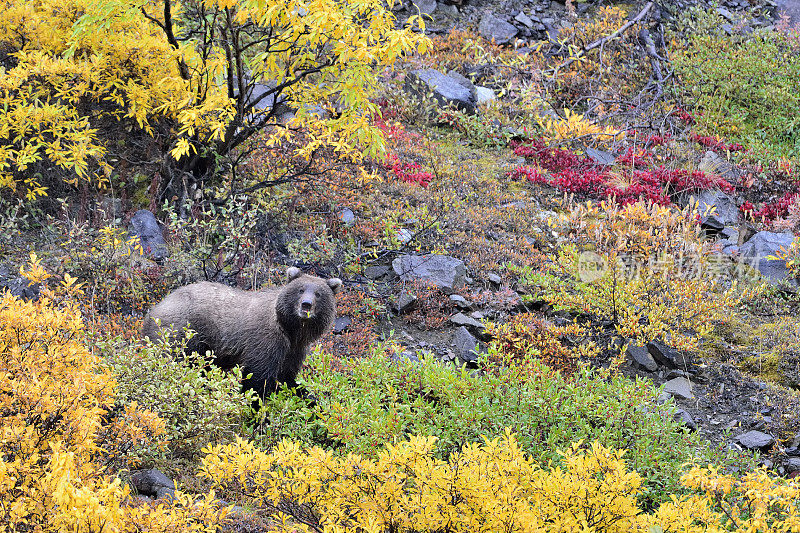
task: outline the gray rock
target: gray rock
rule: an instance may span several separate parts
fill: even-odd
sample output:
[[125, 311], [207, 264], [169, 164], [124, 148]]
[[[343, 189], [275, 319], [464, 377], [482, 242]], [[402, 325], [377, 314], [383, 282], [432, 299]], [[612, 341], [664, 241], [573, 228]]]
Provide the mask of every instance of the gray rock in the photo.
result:
[[367, 266], [364, 270], [364, 275], [367, 279], [376, 280], [384, 277], [389, 274], [390, 270], [391, 270], [389, 266], [385, 265], [373, 265]]
[[396, 258], [392, 263], [392, 268], [402, 281], [420, 280], [434, 285], [450, 293], [456, 290], [464, 284], [466, 275], [466, 269], [463, 261], [449, 256], [433, 254], [426, 255], [406, 255]]
[[491, 89], [486, 87], [478, 86], [476, 88], [476, 98], [477, 104], [481, 105], [495, 100], [496, 96], [495, 92]]
[[691, 381], [684, 377], [678, 377], [668, 381], [664, 385], [664, 392], [676, 397], [687, 400], [695, 398], [692, 392], [693, 385]]
[[446, 75], [453, 79], [464, 87], [469, 89], [471, 95], [473, 99], [477, 99], [477, 89], [471, 80], [454, 70], [449, 70]]
[[14, 297], [24, 300], [37, 300], [40, 294], [40, 283], [34, 283], [33, 285], [27, 277], [19, 276], [11, 279], [0, 281], [0, 288], [5, 288]]
[[786, 468], [788, 472], [795, 472], [800, 470], [800, 457], [790, 457], [786, 463]]
[[417, 363], [421, 361], [420, 360], [415, 350], [408, 349], [410, 350], [404, 350], [399, 356], [393, 353], [391, 355], [391, 359], [398, 362], [401, 361], [409, 361], [413, 363]]
[[511, 41], [517, 35], [518, 31], [513, 25], [495, 16], [491, 13], [486, 13], [481, 19], [478, 30], [481, 35], [488, 40], [492, 40], [497, 44], [505, 44]]
[[719, 190], [704, 190], [699, 193], [697, 197], [701, 226], [714, 231], [721, 231], [727, 226], [734, 226], [738, 224], [740, 213], [738, 208], [734, 202], [733, 198]]
[[147, 469], [145, 470], [138, 470], [131, 473], [131, 484], [138, 494], [160, 498], [159, 491], [163, 495], [170, 492], [174, 495], [175, 487], [174, 481], [157, 469]]
[[673, 416], [674, 420], [675, 420], [682, 424], [692, 431], [696, 431], [697, 426], [693, 418], [686, 410], [682, 409], [678, 409]]
[[458, 18], [459, 14], [458, 8], [454, 5], [450, 4], [438, 4], [437, 12], [441, 13], [451, 18]]
[[717, 7], [716, 12], [730, 22], [734, 22], [734, 15], [727, 9], [723, 7]]
[[418, 300], [416, 296], [405, 291], [403, 291], [399, 296], [395, 305], [397, 312], [401, 314], [406, 312], [412, 310]]
[[729, 181], [733, 181], [739, 177], [739, 173], [730, 162], [713, 151], [709, 150], [704, 155], [700, 163], [700, 169], [706, 171], [704, 172], [715, 174]]
[[356, 218], [355, 214], [352, 210], [348, 208], [343, 208], [339, 214], [339, 219], [346, 225], [351, 225], [355, 222]]
[[585, 150], [586, 155], [596, 163], [600, 165], [609, 166], [615, 163], [616, 159], [611, 152], [601, 150], [589, 147], [588, 146]]
[[252, 105], [254, 109], [262, 111], [269, 111], [274, 105], [276, 108], [276, 116], [293, 111], [288, 107], [286, 96], [282, 94], [276, 100], [275, 93], [275, 89], [277, 86], [277, 82], [272, 80], [264, 83], [254, 83], [247, 87], [248, 91], [246, 101], [246, 105]]
[[658, 341], [653, 341], [647, 344], [648, 352], [652, 355], [656, 362], [670, 369], [688, 366], [689, 362], [688, 356]]
[[473, 362], [477, 361], [479, 354], [485, 352], [485, 347], [468, 331], [466, 327], [462, 326], [457, 329], [453, 338], [452, 344], [455, 348], [456, 355], [465, 362]]
[[489, 282], [496, 286], [496, 287], [500, 287], [502, 284], [502, 279], [498, 274], [494, 273], [489, 273], [488, 278]]
[[528, 28], [532, 28], [534, 23], [532, 19], [524, 13], [520, 12], [515, 18], [515, 20]]
[[645, 346], [628, 345], [627, 352], [630, 359], [638, 366], [648, 371], [653, 372], [657, 370], [658, 365]]
[[348, 329], [352, 322], [351, 318], [347, 316], [341, 316], [335, 319], [333, 330], [333, 334], [339, 334], [344, 332]]
[[739, 444], [745, 448], [750, 450], [757, 449], [765, 451], [774, 444], [775, 440], [771, 435], [758, 431], [752, 430], [738, 436], [735, 439]]
[[146, 256], [156, 261], [160, 261], [164, 259], [168, 256], [168, 249], [159, 225], [153, 213], [147, 210], [140, 210], [135, 213], [130, 222], [129, 227], [129, 233], [131, 237], [137, 237]]
[[420, 14], [427, 15], [431, 15], [436, 10], [437, 6], [437, 0], [413, 0], [411, 7], [412, 11], [418, 9]]
[[477, 330], [481, 331], [485, 329], [485, 327], [482, 323], [475, 319], [461, 313], [457, 313], [457, 314], [450, 318], [450, 322], [459, 326], [465, 326]]
[[760, 231], [739, 247], [740, 261], [756, 270], [772, 285], [785, 285], [792, 288], [797, 288], [797, 280], [792, 277], [787, 268], [785, 261], [780, 259], [767, 259], [771, 256], [775, 256], [780, 253], [781, 248], [788, 251], [794, 239], [794, 235], [790, 233], [777, 233], [765, 231]]
[[455, 294], [449, 296], [450, 301], [457, 307], [461, 309], [468, 309], [471, 307], [469, 303], [463, 296]]
[[408, 73], [405, 79], [405, 90], [418, 96], [431, 92], [439, 104], [444, 106], [452, 104], [457, 108], [468, 113], [474, 113], [476, 100], [470, 89], [464, 86], [461, 82], [434, 69], [420, 69]]

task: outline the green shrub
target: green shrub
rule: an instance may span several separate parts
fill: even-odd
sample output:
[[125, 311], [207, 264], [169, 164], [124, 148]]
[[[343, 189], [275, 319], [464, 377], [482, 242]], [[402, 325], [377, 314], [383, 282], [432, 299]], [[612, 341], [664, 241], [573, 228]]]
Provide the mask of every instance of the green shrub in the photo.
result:
[[686, 36], [683, 42], [672, 47], [671, 60], [680, 79], [686, 100], [695, 109], [694, 116], [698, 127], [706, 132], [740, 142], [763, 158], [800, 157], [800, 40], [790, 31], [758, 31], [748, 34], [727, 35], [722, 29], [726, 21], [716, 13], [694, 8], [680, 17], [679, 28]]
[[[97, 343], [116, 378], [116, 403], [119, 408], [136, 401], [140, 407], [154, 412], [165, 421], [168, 452], [177, 457], [196, 458], [206, 444], [228, 442], [240, 433], [250, 409], [252, 398], [240, 391], [241, 371], [226, 372], [211, 365], [206, 357], [195, 354], [183, 357], [180, 342], [174, 346], [159, 344], [141, 346], [123, 343], [116, 339]], [[144, 459], [154, 459], [163, 452], [151, 449], [152, 456]]]
[[672, 418], [673, 403], [659, 405], [656, 400], [658, 393], [648, 382], [616, 376], [608, 379], [599, 372], [581, 369], [568, 380], [544, 366], [524, 383], [517, 379], [513, 369], [495, 368], [483, 375], [463, 369], [456, 371], [432, 361], [417, 363], [390, 360], [382, 347], [376, 347], [373, 354], [363, 359], [342, 361], [323, 354], [316, 356], [304, 374], [306, 386], [315, 399], [314, 405], [303, 402], [285, 392], [274, 396], [267, 402], [261, 442], [268, 445], [283, 437], [333, 447], [343, 453], [354, 452], [373, 458], [385, 443], [399, 442], [411, 435], [433, 435], [438, 437], [436, 456], [444, 459], [467, 443], [480, 442], [482, 434], [492, 438], [503, 435], [506, 427], [516, 433], [525, 451], [541, 464], [560, 464], [561, 458], [557, 451], [578, 440], [597, 441], [606, 446], [627, 450], [625, 460], [646, 479], [645, 500], [659, 500], [662, 494], [676, 489], [681, 465], [691, 459], [699, 441], [695, 436], [682, 430]]

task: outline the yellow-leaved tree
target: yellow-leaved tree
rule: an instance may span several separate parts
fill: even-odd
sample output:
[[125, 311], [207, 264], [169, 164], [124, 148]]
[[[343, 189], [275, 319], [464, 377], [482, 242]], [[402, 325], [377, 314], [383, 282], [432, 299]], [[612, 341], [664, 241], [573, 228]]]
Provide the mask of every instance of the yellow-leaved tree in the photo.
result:
[[[0, 184], [32, 199], [47, 194], [49, 188], [81, 182], [111, 183], [135, 172], [161, 176], [159, 190], [181, 191], [218, 176], [233, 161], [228, 156], [258, 132], [265, 131], [270, 144], [289, 143], [288, 156], [310, 162], [323, 147], [348, 156], [382, 151], [382, 137], [369, 123], [375, 108], [369, 99], [379, 71], [402, 54], [426, 49], [427, 39], [410, 28], [395, 30], [395, 18], [377, 0], [74, 0], [2, 0], [0, 10]], [[289, 180], [303, 168], [249, 184], [251, 188]]]

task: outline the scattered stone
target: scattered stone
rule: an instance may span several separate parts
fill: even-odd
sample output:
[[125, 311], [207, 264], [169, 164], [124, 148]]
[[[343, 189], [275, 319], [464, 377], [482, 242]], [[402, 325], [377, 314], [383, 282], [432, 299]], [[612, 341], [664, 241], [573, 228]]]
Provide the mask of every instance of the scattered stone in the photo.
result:
[[452, 344], [455, 348], [456, 355], [465, 362], [469, 363], [477, 361], [479, 354], [486, 350], [484, 346], [468, 331], [466, 327], [462, 326], [456, 330], [453, 339]]
[[41, 287], [39, 283], [31, 284], [30, 280], [22, 275], [17, 277], [0, 281], [0, 288], [4, 288], [12, 295], [17, 298], [24, 300], [36, 300], [39, 296]]
[[388, 275], [390, 271], [390, 267], [386, 265], [373, 265], [367, 266], [364, 270], [364, 275], [367, 279], [376, 280], [384, 277]]
[[404, 228], [399, 228], [396, 232], [396, 236], [400, 242], [405, 243], [410, 242], [413, 238], [413, 234], [408, 229]]
[[687, 427], [691, 431], [697, 431], [697, 426], [693, 418], [685, 409], [679, 408], [673, 416], [674, 420], [675, 420]]
[[777, 233], [765, 231], [760, 231], [738, 248], [741, 261], [755, 269], [772, 285], [794, 288], [798, 286], [797, 280], [789, 273], [785, 260], [779, 259], [769, 259], [770, 256], [776, 256], [782, 250], [789, 250], [795, 236], [791, 233]]
[[709, 150], [704, 155], [700, 163], [700, 169], [710, 174], [715, 174], [729, 181], [734, 181], [739, 177], [739, 173], [731, 163], [713, 151]]
[[701, 226], [705, 229], [717, 232], [722, 230], [727, 226], [734, 226], [738, 224], [740, 213], [731, 196], [719, 190], [705, 190], [700, 192], [697, 197]]
[[470, 313], [470, 316], [475, 319], [478, 320], [482, 320], [486, 317], [485, 316], [482, 312], [478, 311], [473, 311], [475, 312]]
[[458, 313], [450, 318], [450, 323], [451, 322], [459, 326], [464, 326], [475, 329], [481, 331], [485, 329], [485, 326], [480, 322], [462, 313]]
[[348, 208], [344, 208], [339, 214], [339, 219], [346, 225], [352, 225], [355, 221], [356, 217], [353, 211]]
[[488, 40], [493, 41], [497, 44], [501, 45], [509, 42], [517, 35], [518, 31], [513, 25], [497, 17], [490, 13], [486, 13], [481, 19], [478, 28], [479, 33]]
[[477, 96], [477, 89], [471, 80], [454, 70], [449, 70], [446, 75], [456, 81], [464, 87], [469, 89], [471, 95], [474, 100]]
[[476, 99], [478, 106], [495, 100], [496, 96], [495, 92], [491, 89], [486, 87], [478, 86], [474, 89], [476, 89]]
[[392, 263], [392, 268], [402, 281], [418, 280], [430, 283], [444, 290], [449, 293], [453, 292], [464, 284], [466, 276], [466, 269], [463, 261], [449, 256], [432, 254], [426, 255], [406, 255], [396, 258]]
[[800, 458], [796, 457], [790, 457], [787, 461], [785, 465], [788, 472], [795, 472], [800, 470]]
[[533, 20], [527, 15], [523, 12], [520, 12], [515, 18], [516, 21], [525, 26], [528, 28], [533, 28]]
[[735, 440], [743, 447], [750, 450], [757, 449], [765, 451], [774, 444], [775, 440], [771, 435], [758, 431], [752, 430], [738, 436]]
[[647, 348], [650, 354], [652, 355], [656, 362], [670, 369], [688, 366], [689, 362], [688, 357], [671, 347], [657, 341], [654, 341], [647, 344]]
[[600, 165], [610, 166], [615, 163], [616, 159], [611, 152], [601, 150], [589, 147], [584, 149], [586, 155], [596, 163]]
[[651, 354], [649, 352], [646, 347], [643, 346], [629, 345], [626, 352], [636, 365], [650, 372], [656, 372], [658, 365]]
[[397, 300], [395, 307], [399, 315], [409, 311], [413, 309], [416, 304], [417, 300], [416, 296], [407, 292], [408, 291], [402, 291]]
[[420, 14], [425, 15], [431, 15], [436, 10], [437, 6], [437, 0], [413, 0], [412, 4], [411, 9], [414, 10], [418, 9]]
[[146, 256], [156, 261], [160, 261], [164, 259], [168, 256], [168, 249], [159, 225], [153, 213], [147, 210], [140, 210], [135, 213], [130, 222], [129, 227], [129, 232], [132, 237], [137, 237]]
[[391, 359], [396, 362], [403, 361], [410, 361], [414, 363], [421, 362], [415, 350], [408, 349], [410, 350], [405, 350], [399, 355], [395, 354], [391, 354]]
[[143, 495], [160, 499], [174, 496], [175, 488], [174, 481], [169, 478], [157, 469], [148, 469], [146, 470], [140, 470], [132, 472], [131, 477], [131, 484], [137, 493]]
[[667, 381], [664, 385], [664, 392], [679, 398], [688, 400], [694, 398], [692, 391], [693, 383], [685, 377], [678, 377]]
[[457, 307], [461, 309], [468, 309], [471, 307], [468, 301], [462, 296], [455, 294], [449, 296], [450, 301]]
[[333, 331], [334, 334], [340, 334], [344, 332], [348, 329], [352, 322], [351, 318], [347, 316], [341, 316], [335, 319]]
[[443, 106], [451, 104], [468, 113], [474, 113], [476, 100], [470, 89], [464, 86], [461, 82], [434, 69], [421, 69], [410, 72], [405, 79], [405, 90], [418, 96], [422, 96], [426, 93], [432, 92], [435, 99]]
[[502, 284], [502, 279], [498, 274], [494, 273], [489, 273], [488, 275], [488, 279], [490, 283], [496, 287], [500, 287]]

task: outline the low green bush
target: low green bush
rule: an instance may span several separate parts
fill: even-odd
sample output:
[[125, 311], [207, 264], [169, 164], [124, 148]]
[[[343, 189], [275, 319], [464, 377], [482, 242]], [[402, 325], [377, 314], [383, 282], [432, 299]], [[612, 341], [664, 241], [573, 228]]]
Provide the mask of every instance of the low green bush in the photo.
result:
[[324, 354], [316, 355], [304, 373], [305, 384], [314, 402], [300, 400], [287, 390], [267, 400], [260, 440], [262, 445], [270, 445], [284, 437], [333, 448], [342, 453], [352, 452], [373, 458], [385, 443], [399, 442], [411, 435], [433, 435], [438, 437], [436, 455], [444, 459], [467, 443], [503, 435], [506, 427], [517, 435], [526, 453], [543, 465], [561, 463], [558, 451], [579, 440], [598, 441], [605, 446], [626, 450], [626, 461], [646, 480], [645, 501], [661, 501], [661, 495], [677, 490], [681, 466], [692, 459], [699, 446], [698, 438], [684, 430], [673, 419], [674, 405], [657, 403], [658, 391], [645, 380], [631, 380], [621, 376], [607, 377], [600, 371], [581, 369], [568, 379], [544, 366], [525, 381], [520, 381], [513, 368], [492, 368], [492, 372], [455, 371], [434, 361], [395, 361], [388, 357], [385, 348], [378, 346], [371, 355], [363, 359], [343, 361]]
[[715, 135], [741, 143], [763, 159], [774, 159], [779, 157], [800, 158], [800, 39], [796, 30], [775, 31], [759, 30], [748, 34], [744, 32], [728, 35], [724, 30], [727, 21], [715, 12], [708, 12], [695, 7], [687, 11], [679, 18], [678, 29], [681, 35], [679, 44], [671, 47], [670, 59], [680, 80], [685, 100], [693, 107], [693, 115], [700, 133]]
[[211, 365], [206, 357], [196, 354], [184, 356], [180, 342], [172, 346], [159, 343], [145, 345], [127, 344], [116, 338], [97, 343], [116, 379], [116, 404], [119, 409], [135, 401], [140, 407], [155, 413], [165, 421], [167, 447], [166, 451], [150, 448], [144, 461], [155, 459], [162, 455], [191, 459], [198, 457], [203, 447], [210, 443], [216, 444], [229, 442], [242, 432], [251, 410], [252, 396], [242, 393], [240, 384], [241, 372], [237, 369], [229, 373]]

